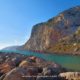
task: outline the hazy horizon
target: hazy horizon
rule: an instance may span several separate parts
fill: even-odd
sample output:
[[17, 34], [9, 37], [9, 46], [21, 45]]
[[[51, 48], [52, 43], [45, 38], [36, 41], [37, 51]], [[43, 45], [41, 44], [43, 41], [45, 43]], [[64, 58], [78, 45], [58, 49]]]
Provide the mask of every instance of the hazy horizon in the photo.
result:
[[31, 0], [1, 0], [0, 3], [0, 49], [4, 48], [5, 47], [11, 46], [20, 45], [24, 44], [29, 38], [31, 33], [31, 30], [33, 26], [34, 25], [38, 23], [46, 21], [51, 18], [57, 15], [61, 12], [65, 10], [75, 6], [80, 5], [80, 1], [76, 0], [77, 1], [73, 0], [74, 1], [68, 0], [69, 1], [61, 0], [54, 0], [56, 1], [50, 0], [52, 1], [48, 0], [33, 0], [35, 1]]

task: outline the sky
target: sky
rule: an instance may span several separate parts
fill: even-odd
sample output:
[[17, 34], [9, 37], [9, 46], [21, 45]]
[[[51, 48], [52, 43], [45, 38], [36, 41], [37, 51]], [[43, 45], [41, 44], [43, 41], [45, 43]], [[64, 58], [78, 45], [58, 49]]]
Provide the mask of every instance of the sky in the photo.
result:
[[75, 6], [80, 5], [80, 0], [0, 0], [0, 49], [5, 48], [3, 47], [18, 45], [22, 45], [29, 39], [33, 25], [46, 21], [51, 18], [57, 15], [61, 12], [65, 10]]

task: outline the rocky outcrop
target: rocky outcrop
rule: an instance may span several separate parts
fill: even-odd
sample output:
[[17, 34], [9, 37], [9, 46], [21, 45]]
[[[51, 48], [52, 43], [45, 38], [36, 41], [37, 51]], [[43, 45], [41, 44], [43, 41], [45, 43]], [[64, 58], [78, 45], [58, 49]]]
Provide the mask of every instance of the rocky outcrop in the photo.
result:
[[[35, 77], [30, 77], [32, 76], [36, 76], [36, 79], [39, 74], [40, 74], [44, 76], [48, 74], [48, 72], [50, 77], [51, 74], [52, 76], [54, 72], [55, 75], [57, 75], [61, 72], [65, 72], [65, 71], [62, 66], [54, 62], [50, 62], [40, 58], [33, 56], [25, 56], [21, 54], [17, 53], [8, 53], [0, 52], [0, 80], [31, 80], [29, 79], [34, 80], [35, 80]], [[49, 72], [50, 69], [51, 72], [49, 73]]]
[[58, 76], [65, 78], [67, 80], [80, 80], [80, 72], [68, 72], [64, 73], [60, 73], [60, 75]]
[[20, 68], [16, 68], [7, 73], [4, 79], [2, 80], [25, 80], [25, 78], [21, 77], [25, 75], [26, 71], [24, 69]]
[[20, 54], [12, 53], [6, 53], [2, 52], [2, 54], [0, 51], [0, 75], [6, 74], [6, 73], [10, 71], [14, 68], [17, 67], [22, 60], [25, 59], [25, 56]]
[[69, 53], [74, 54], [80, 54], [80, 6], [76, 6], [78, 7], [69, 8], [71, 9], [65, 11], [61, 13], [57, 16], [51, 19], [46, 22], [41, 23], [34, 26], [33, 27], [30, 39], [25, 44], [23, 47], [25, 50], [40, 51], [52, 53], [56, 52], [57, 53], [63, 53], [68, 54], [66, 53], [71, 54]]
[[67, 69], [62, 67], [62, 66], [57, 63], [53, 62], [47, 61], [38, 57], [32, 56], [25, 56], [21, 54], [17, 53], [6, 53], [2, 52], [2, 54], [0, 51], [0, 80], [67, 80], [74, 79], [79, 80], [80, 76], [80, 72], [69, 72], [67, 71], [71, 71]]

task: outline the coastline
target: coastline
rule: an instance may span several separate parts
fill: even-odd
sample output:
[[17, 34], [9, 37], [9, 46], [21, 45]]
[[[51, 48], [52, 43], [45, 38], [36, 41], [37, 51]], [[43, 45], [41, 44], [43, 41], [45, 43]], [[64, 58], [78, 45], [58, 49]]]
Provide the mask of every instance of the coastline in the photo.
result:
[[[33, 56], [26, 56], [21, 54], [15, 53], [6, 53], [2, 52], [1, 54], [0, 52], [0, 80], [13, 80], [13, 77], [11, 76], [14, 76], [14, 80], [18, 80], [19, 77], [21, 79], [19, 80], [24, 80], [30, 78], [32, 79], [30, 80], [34, 80], [35, 77], [37, 79], [35, 80], [40, 80], [38, 79], [42, 80], [46, 79], [53, 80], [57, 79], [58, 80], [67, 80], [65, 79], [69, 76], [72, 76], [68, 78], [70, 79], [71, 78], [75, 78], [79, 79], [80, 78], [79, 73], [80, 75], [80, 71], [77, 72], [72, 70], [67, 69], [61, 66], [61, 65], [54, 62], [47, 61], [41, 58]], [[21, 76], [18, 76], [19, 75]]]

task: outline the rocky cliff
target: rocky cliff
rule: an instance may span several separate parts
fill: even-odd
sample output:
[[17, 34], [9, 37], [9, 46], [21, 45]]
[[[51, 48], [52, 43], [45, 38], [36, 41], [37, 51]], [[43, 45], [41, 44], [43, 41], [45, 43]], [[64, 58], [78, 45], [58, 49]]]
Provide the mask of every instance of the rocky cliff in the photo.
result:
[[54, 52], [59, 53], [66, 53], [71, 54], [69, 53], [74, 54], [80, 54], [80, 6], [76, 6], [76, 7], [71, 8], [67, 10], [66, 10], [55, 17], [54, 17], [46, 22], [40, 23], [34, 26], [33, 27], [30, 39], [28, 40], [23, 47], [26, 50], [40, 51], [54, 53]]

